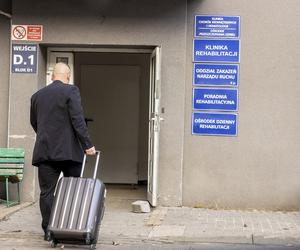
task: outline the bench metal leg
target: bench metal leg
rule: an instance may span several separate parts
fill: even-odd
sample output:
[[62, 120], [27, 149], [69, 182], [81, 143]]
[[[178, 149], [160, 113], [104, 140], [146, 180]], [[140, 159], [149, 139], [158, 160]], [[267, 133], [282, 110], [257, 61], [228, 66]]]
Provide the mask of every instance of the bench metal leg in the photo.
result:
[[20, 182], [14, 183], [17, 184], [17, 196], [15, 200], [10, 200], [9, 191], [9, 176], [3, 176], [5, 179], [5, 187], [6, 199], [4, 200], [5, 199], [0, 199], [0, 203], [2, 203], [6, 204], [6, 207], [9, 207], [15, 205], [20, 204], [21, 200], [20, 193]]
[[9, 201], [9, 197], [8, 182], [8, 177], [5, 177], [6, 181], [6, 205], [8, 208], [10, 204]]
[[20, 204], [20, 188], [19, 183], [18, 181], [17, 186], [18, 191], [17, 198], [18, 204]]

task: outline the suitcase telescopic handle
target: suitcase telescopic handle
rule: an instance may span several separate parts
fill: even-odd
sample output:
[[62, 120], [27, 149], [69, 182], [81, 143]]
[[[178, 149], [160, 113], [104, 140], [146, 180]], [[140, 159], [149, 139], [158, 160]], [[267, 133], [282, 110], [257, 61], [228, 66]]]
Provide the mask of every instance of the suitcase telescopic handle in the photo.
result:
[[[93, 179], [96, 179], [98, 167], [100, 159], [100, 155], [101, 153], [100, 151], [96, 151], [96, 159], [94, 172], [93, 177]], [[83, 177], [83, 175], [85, 167], [87, 155], [85, 152], [84, 156], [82, 166], [80, 177]]]

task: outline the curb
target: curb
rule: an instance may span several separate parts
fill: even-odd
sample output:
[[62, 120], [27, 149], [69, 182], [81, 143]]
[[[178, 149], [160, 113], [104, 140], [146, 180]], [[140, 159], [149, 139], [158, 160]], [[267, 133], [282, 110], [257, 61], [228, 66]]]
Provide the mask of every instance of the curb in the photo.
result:
[[236, 244], [258, 245], [291, 246], [300, 246], [300, 238], [298, 237], [292, 238], [294, 237], [275, 237], [248, 235], [250, 236], [229, 236], [207, 237], [165, 237], [149, 238], [145, 241], [151, 241], [155, 242], [157, 241], [161, 242], [178, 243], [213, 243]]

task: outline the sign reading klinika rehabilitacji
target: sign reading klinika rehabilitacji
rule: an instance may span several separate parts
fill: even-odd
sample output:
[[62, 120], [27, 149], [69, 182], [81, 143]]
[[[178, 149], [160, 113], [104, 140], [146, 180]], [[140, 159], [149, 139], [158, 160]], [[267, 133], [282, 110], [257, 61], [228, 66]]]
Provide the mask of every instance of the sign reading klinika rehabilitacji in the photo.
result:
[[221, 40], [201, 39], [195, 39], [194, 42], [193, 61], [196, 62], [220, 62], [239, 63], [240, 59], [240, 41], [238, 40]]

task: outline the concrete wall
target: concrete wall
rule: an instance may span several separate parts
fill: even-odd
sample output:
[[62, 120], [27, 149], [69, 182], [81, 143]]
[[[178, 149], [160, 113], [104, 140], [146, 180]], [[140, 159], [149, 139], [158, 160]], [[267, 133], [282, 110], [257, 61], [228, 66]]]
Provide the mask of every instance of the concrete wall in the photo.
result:
[[[9, 53], [10, 49], [10, 19], [4, 15], [0, 15], [0, 45], [1, 51], [0, 70], [0, 112], [1, 116], [0, 131], [0, 147], [7, 147], [7, 135], [8, 113], [8, 95], [9, 89], [10, 57]], [[8, 14], [11, 14], [11, 1], [7, 0], [0, 1], [0, 10]]]
[[[7, 147], [7, 139], [8, 117], [8, 104], [9, 82], [9, 78], [10, 66], [9, 68], [10, 60], [9, 52], [10, 50], [10, 19], [4, 16], [0, 15], [0, 46], [1, 50], [0, 71], [0, 114], [1, 119], [0, 126], [0, 147]], [[0, 6], [0, 10], [10, 13], [11, 9], [10, 6], [9, 1], [1, 1]], [[2, 199], [5, 192], [4, 184], [0, 184], [0, 195]]]
[[[1, 115], [0, 130], [0, 147], [7, 147], [7, 135], [8, 113], [8, 98], [9, 86], [10, 58], [9, 53], [4, 53], [1, 55], [0, 66], [0, 111]], [[10, 51], [10, 20], [5, 17], [0, 15], [0, 46], [3, 51]]]
[[[27, 1], [15, 0], [13, 4], [14, 24], [44, 24], [44, 43], [49, 45], [58, 44], [75, 44], [117, 46], [140, 45], [161, 46], [163, 55], [162, 64], [162, 106], [165, 111], [164, 117], [165, 121], [161, 127], [161, 145], [159, 174], [160, 178], [159, 184], [160, 204], [175, 205], [181, 205], [182, 199], [182, 164], [184, 117], [185, 66], [186, 40], [186, 2], [181, 0], [154, 1], [146, 0], [137, 1], [133, 0], [125, 1], [120, 0], [110, 1], [99, 1], [91, 0], [83, 2], [78, 0], [74, 1]], [[37, 76], [13, 76], [14, 92], [18, 93], [26, 82], [27, 86], [26, 93], [21, 99], [22, 105], [27, 108], [29, 95], [37, 88]], [[27, 136], [33, 134], [28, 125], [28, 113], [24, 112], [19, 119], [26, 123], [25, 128], [18, 124], [18, 130], [13, 133], [22, 133], [24, 129]], [[16, 116], [17, 107], [12, 107], [11, 113]]]
[[1, 0], [0, 5], [0, 10], [6, 13], [11, 14], [11, 6], [12, 8], [11, 4], [12, 6], [11, 0]]
[[[31, 201], [35, 200], [39, 192], [37, 177], [37, 169], [31, 165], [31, 159], [35, 138], [35, 134], [30, 124], [30, 99], [32, 94], [45, 85], [46, 77], [46, 64], [45, 66], [46, 59], [45, 48], [39, 48], [38, 64], [39, 74], [11, 74], [11, 85], [9, 98], [10, 100], [10, 105], [9, 142], [9, 147], [20, 147], [25, 149], [25, 159], [24, 178], [21, 187], [21, 199], [24, 201]], [[14, 193], [13, 189], [11, 193]]]
[[[300, 23], [299, 17], [300, 5], [298, 0], [226, 0], [204, 0], [200, 1], [188, 1], [187, 64], [186, 91], [185, 144], [184, 152], [183, 205], [194, 206], [233, 208], [292, 209], [300, 209], [300, 152], [300, 111], [300, 86], [299, 81], [300, 77], [299, 62], [300, 54], [299, 45], [300, 35], [298, 31]], [[233, 138], [196, 136], [191, 136], [192, 84], [192, 44], [194, 21], [194, 14], [241, 15], [241, 51], [239, 101], [239, 121], [238, 136]]]

